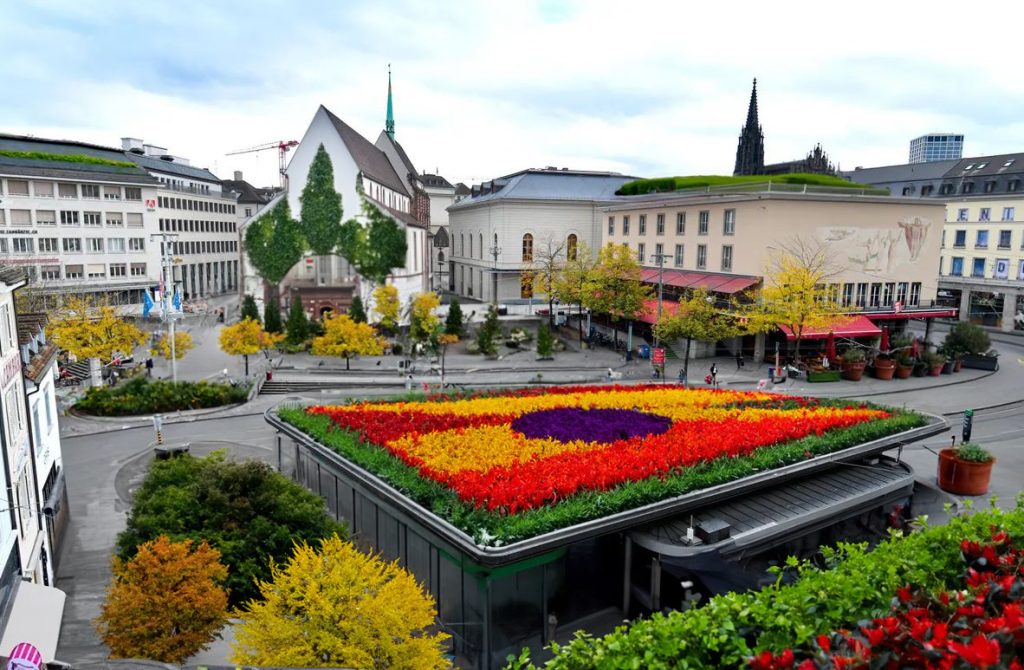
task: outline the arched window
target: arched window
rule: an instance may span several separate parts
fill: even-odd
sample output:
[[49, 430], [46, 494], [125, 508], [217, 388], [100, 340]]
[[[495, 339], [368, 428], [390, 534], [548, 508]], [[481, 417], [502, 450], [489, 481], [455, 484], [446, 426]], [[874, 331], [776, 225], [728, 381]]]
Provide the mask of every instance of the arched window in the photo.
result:
[[473, 241], [472, 234], [470, 234], [469, 237], [469, 252], [468, 257], [471, 258], [473, 257]]
[[567, 239], [566, 256], [568, 261], [575, 261], [577, 257], [577, 247], [578, 239], [575, 234], [570, 234]]
[[479, 258], [483, 260], [484, 254], [484, 248], [482, 236], [482, 232], [479, 235]]
[[461, 233], [460, 234], [460, 253], [463, 257], [465, 254], [465, 235]]
[[529, 233], [525, 233], [522, 239], [522, 262], [533, 262], [533, 236]]

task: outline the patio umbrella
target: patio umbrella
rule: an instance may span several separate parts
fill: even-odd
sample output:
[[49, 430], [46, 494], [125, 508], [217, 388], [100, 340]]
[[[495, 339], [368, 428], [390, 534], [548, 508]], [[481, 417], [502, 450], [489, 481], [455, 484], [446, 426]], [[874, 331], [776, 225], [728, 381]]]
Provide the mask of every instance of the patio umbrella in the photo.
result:
[[889, 352], [890, 348], [889, 332], [888, 328], [883, 328], [881, 334], [880, 352]]
[[826, 349], [825, 354], [830, 362], [835, 361], [837, 357], [834, 332], [830, 331], [826, 343]]
[[918, 338], [915, 336], [912, 341], [910, 348], [910, 356], [913, 358], [917, 358], [919, 354], [919, 345]]

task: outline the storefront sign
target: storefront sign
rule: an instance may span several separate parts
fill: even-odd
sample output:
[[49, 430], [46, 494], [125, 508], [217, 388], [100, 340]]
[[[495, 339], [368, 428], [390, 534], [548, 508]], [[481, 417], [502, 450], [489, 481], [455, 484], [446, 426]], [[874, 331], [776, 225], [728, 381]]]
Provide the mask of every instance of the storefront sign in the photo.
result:
[[2, 383], [0, 383], [0, 387], [6, 387], [9, 383], [21, 370], [21, 359], [16, 349], [12, 351], [11, 355], [3, 362], [2, 371]]
[[5, 257], [3, 261], [3, 265], [25, 265], [48, 264], [55, 264], [59, 263], [59, 258], [41, 258], [37, 257], [23, 258], [9, 258]]
[[0, 230], [0, 234], [7, 235], [34, 235], [38, 234], [38, 230], [28, 229], [9, 229], [5, 230]]
[[995, 261], [994, 278], [1001, 279], [1007, 279], [1009, 274], [1009, 259], [998, 259]]
[[155, 211], [157, 206], [157, 199], [153, 198], [147, 198], [145, 201], [145, 205], [148, 211]]

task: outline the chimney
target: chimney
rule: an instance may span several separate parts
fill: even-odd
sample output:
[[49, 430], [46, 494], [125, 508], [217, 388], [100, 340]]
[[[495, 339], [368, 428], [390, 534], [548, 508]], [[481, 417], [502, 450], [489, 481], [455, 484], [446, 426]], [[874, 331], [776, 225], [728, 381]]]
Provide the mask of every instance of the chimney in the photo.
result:
[[165, 148], [150, 144], [144, 144], [143, 149], [146, 156], [160, 157], [167, 154], [167, 149]]
[[243, 181], [243, 172], [238, 170], [234, 171], [234, 181]]
[[124, 151], [141, 150], [143, 146], [143, 140], [129, 137], [125, 137], [121, 138], [122, 148]]

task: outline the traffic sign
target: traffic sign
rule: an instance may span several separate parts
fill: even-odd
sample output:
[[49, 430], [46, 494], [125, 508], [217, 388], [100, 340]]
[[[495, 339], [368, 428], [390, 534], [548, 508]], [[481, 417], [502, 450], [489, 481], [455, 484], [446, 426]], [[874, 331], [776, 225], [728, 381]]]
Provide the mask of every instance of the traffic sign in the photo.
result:
[[655, 365], [664, 365], [665, 361], [665, 349], [660, 347], [654, 349], [652, 353], [652, 363]]

